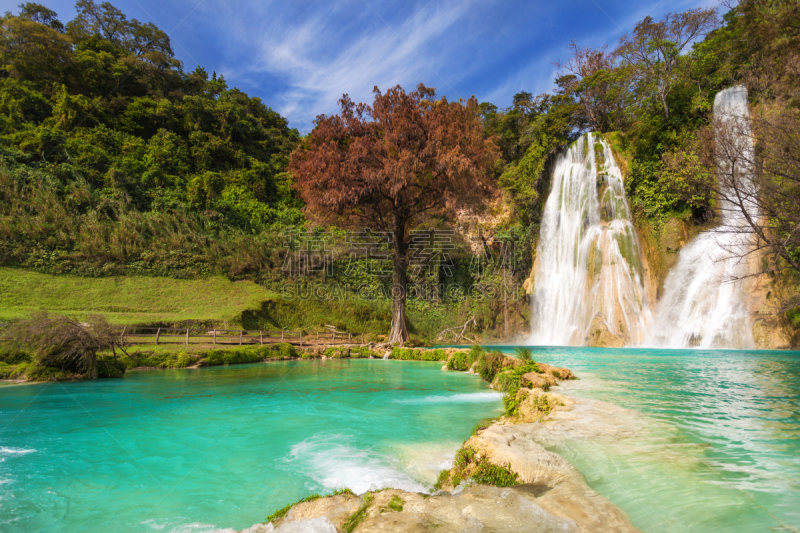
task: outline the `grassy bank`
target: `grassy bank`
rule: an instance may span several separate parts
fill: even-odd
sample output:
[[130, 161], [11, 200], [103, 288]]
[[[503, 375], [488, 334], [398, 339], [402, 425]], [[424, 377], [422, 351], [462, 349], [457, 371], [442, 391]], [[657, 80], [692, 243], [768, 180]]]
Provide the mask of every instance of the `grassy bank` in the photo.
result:
[[[223, 347], [208, 345], [198, 345], [178, 348], [174, 345], [145, 345], [129, 347], [127, 353], [117, 352], [117, 357], [108, 352], [98, 355], [99, 377], [122, 377], [126, 370], [137, 368], [179, 368], [216, 366], [296, 359], [310, 360], [324, 357], [332, 359], [355, 359], [382, 358], [384, 354], [367, 346], [315, 348], [300, 349], [286, 342], [268, 345]], [[37, 365], [29, 354], [0, 350], [0, 379], [27, 381], [41, 381], [83, 379], [82, 375], [60, 369]], [[439, 362], [448, 360], [448, 353], [443, 349], [426, 349], [394, 348], [391, 352], [391, 359]]]
[[139, 276], [121, 276], [94, 278], [65, 275], [52, 275], [14, 268], [0, 267], [0, 321], [25, 317], [33, 311], [44, 310], [75, 317], [99, 313], [115, 324], [178, 323], [186, 321], [229, 322], [240, 323], [243, 311], [260, 309], [264, 301], [276, 295], [251, 281], [232, 282], [221, 276], [189, 280]]

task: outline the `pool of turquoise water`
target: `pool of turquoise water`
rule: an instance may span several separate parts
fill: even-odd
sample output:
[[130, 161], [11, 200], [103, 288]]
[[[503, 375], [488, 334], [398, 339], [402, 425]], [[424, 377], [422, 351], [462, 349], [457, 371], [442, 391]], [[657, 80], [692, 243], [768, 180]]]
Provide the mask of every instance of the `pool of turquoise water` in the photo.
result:
[[307, 495], [346, 486], [358, 492], [389, 486], [417, 490], [428, 488], [479, 419], [497, 415], [503, 403], [477, 376], [442, 371], [437, 363], [372, 360], [331, 360], [324, 362], [299, 361], [198, 369], [136, 371], [119, 380], [0, 386], [0, 532], [212, 531], [227, 528], [240, 529], [264, 520], [273, 510]]
[[609, 402], [632, 410], [630, 419], [622, 422], [636, 429], [633, 436], [561, 441], [551, 448], [574, 464], [583, 474], [590, 486], [624, 509], [637, 527], [646, 532], [751, 532], [800, 531], [800, 352], [772, 351], [618, 349], [534, 347], [535, 360], [570, 368], [582, 379], [558, 387], [562, 393]]
[[[423, 491], [447, 462], [478, 419], [498, 414], [501, 399], [473, 375], [441, 371], [436, 363], [371, 360], [338, 360], [323, 362], [289, 362], [202, 369], [131, 372], [122, 380], [0, 387], [0, 529], [4, 531], [214, 531], [225, 528], [241, 528], [263, 520], [271, 510], [309, 494], [347, 486], [359, 492], [387, 485]], [[603, 437], [563, 439], [549, 446], [578, 467], [590, 486], [624, 509], [641, 531], [702, 533], [800, 531], [800, 352], [610, 349], [534, 347], [535, 359], [573, 369], [581, 379], [558, 387], [562, 393], [626, 407]], [[614, 433], [620, 427], [634, 429], [623, 435]], [[609, 423], [600, 416], [597, 426]]]

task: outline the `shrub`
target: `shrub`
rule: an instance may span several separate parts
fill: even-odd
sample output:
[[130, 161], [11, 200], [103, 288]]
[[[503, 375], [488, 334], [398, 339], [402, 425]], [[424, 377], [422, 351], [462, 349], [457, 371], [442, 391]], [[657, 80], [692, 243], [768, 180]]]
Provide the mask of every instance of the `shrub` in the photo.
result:
[[494, 485], [500, 487], [505, 487], [519, 484], [518, 476], [508, 468], [502, 467], [489, 463], [487, 457], [479, 457], [476, 449], [465, 444], [457, 453], [454, 462], [453, 470], [440, 472], [438, 479], [433, 488], [438, 490], [448, 482], [454, 487], [458, 486], [464, 478], [468, 478], [475, 483], [486, 485]]
[[502, 369], [505, 356], [499, 352], [489, 352], [480, 356], [476, 369], [478, 374], [486, 381], [490, 383], [494, 380], [495, 377]]
[[493, 485], [499, 487], [506, 487], [519, 484], [518, 475], [510, 470], [510, 463], [508, 468], [501, 467], [485, 461], [480, 462], [472, 476], [472, 480], [481, 485]]
[[447, 366], [448, 370], [453, 370], [464, 371], [468, 370], [469, 366], [467, 363], [467, 353], [461, 352], [455, 352], [447, 361]]
[[119, 378], [123, 377], [127, 367], [123, 361], [119, 359], [107, 356], [98, 357], [98, 362], [97, 367], [98, 371], [97, 378]]
[[471, 367], [473, 363], [475, 363], [485, 352], [482, 346], [476, 344], [471, 347], [468, 353], [467, 357], [467, 361], [468, 367]]
[[5, 343], [0, 343], [0, 362], [3, 362], [9, 365], [14, 365], [29, 362], [33, 360], [32, 354], [28, 352], [20, 350], [12, 346], [6, 346]]
[[103, 316], [89, 316], [82, 322], [63, 316], [52, 316], [46, 312], [39, 312], [4, 329], [5, 337], [13, 350], [33, 352], [36, 364], [41, 367], [54, 367], [65, 371], [80, 372], [93, 379], [98, 376], [98, 352], [106, 350], [114, 350], [118, 343], [118, 334]]
[[408, 360], [431, 361], [443, 361], [447, 359], [446, 352], [442, 349], [438, 349], [430, 350], [393, 347], [391, 355], [391, 359]]
[[350, 353], [350, 358], [368, 358], [372, 355], [372, 351], [367, 347], [357, 347], [355, 348], [351, 348]]
[[516, 357], [524, 361], [532, 361], [532, 353], [530, 349], [526, 347], [519, 347], [515, 349]]
[[440, 490], [448, 481], [450, 477], [450, 470], [442, 470], [439, 474], [436, 482], [434, 483], [433, 488], [435, 490]]

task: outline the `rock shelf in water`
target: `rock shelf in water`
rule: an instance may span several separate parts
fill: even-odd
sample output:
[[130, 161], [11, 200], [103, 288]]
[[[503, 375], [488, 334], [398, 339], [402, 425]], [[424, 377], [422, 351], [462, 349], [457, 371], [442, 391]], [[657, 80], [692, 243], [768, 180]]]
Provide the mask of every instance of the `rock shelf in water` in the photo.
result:
[[[572, 412], [578, 401], [566, 396], [543, 390], [557, 381], [574, 377], [571, 371], [539, 363], [542, 372], [523, 375], [523, 386], [515, 394], [516, 406], [513, 413], [478, 431], [464, 443], [459, 455], [463, 457], [440, 481], [444, 489], [432, 495], [390, 489], [358, 496], [350, 492], [294, 504], [286, 514], [270, 523], [254, 525], [241, 533], [342, 532], [410, 532], [434, 529], [440, 532], [477, 532], [482, 531], [548, 533], [552, 532], [577, 533], [611, 532], [634, 533], [638, 531], [622, 510], [588, 487], [582, 475], [564, 458], [545, 449], [539, 442], [546, 441], [546, 433], [584, 432], [585, 420]], [[466, 485], [461, 479], [469, 479], [482, 464], [517, 477], [514, 486]]]

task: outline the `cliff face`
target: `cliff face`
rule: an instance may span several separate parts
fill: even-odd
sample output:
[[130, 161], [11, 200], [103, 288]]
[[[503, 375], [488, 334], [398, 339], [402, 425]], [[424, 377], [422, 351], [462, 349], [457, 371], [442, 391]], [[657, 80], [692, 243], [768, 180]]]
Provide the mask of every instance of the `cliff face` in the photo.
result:
[[[634, 223], [637, 237], [642, 255], [643, 277], [646, 298], [651, 310], [655, 308], [662, 295], [665, 281], [670, 271], [677, 263], [681, 249], [700, 233], [712, 229], [714, 224], [698, 224], [690, 216], [670, 218], [657, 229], [649, 220], [634, 214]], [[767, 275], [760, 275], [746, 281], [749, 299], [747, 303], [756, 349], [800, 349], [800, 332], [781, 310], [781, 303], [798, 291], [788, 276], [779, 277]], [[618, 346], [620, 341], [598, 326], [590, 342], [590, 346]], [[614, 150], [615, 145], [612, 133], [611, 140], [613, 154], [623, 173], [623, 179], [627, 178], [628, 163], [622, 150]], [[758, 273], [762, 257], [755, 255], [749, 258], [750, 273]]]

